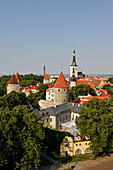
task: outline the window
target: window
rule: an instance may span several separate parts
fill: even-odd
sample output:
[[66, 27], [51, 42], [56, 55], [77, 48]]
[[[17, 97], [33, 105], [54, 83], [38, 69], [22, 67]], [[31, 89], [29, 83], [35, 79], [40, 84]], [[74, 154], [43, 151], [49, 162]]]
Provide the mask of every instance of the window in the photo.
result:
[[60, 118], [60, 121], [62, 121], [62, 118]]
[[52, 122], [52, 118], [50, 118], [50, 122]]
[[82, 154], [82, 150], [81, 149], [77, 149], [75, 152], [75, 156], [77, 154]]
[[66, 144], [65, 147], [69, 147], [69, 144]]
[[75, 145], [78, 146], [78, 144]]
[[87, 145], [87, 143], [84, 144]]
[[90, 149], [88, 148], [86, 148], [85, 151], [85, 153], [91, 153]]
[[57, 90], [60, 91], [60, 89]]
[[52, 125], [50, 125], [50, 128], [52, 128]]
[[64, 90], [65, 92], [65, 89]]
[[48, 123], [48, 119], [47, 117], [47, 121]]
[[68, 119], [68, 115], [66, 115], [66, 119]]
[[81, 142], [79, 145], [81, 146]]
[[68, 141], [67, 137], [65, 140]]

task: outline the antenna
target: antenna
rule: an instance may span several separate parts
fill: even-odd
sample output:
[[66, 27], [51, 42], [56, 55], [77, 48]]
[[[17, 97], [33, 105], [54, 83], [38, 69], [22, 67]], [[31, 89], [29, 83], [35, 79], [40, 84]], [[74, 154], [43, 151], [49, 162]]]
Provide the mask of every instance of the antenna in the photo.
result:
[[61, 71], [62, 73], [63, 64], [61, 62]]

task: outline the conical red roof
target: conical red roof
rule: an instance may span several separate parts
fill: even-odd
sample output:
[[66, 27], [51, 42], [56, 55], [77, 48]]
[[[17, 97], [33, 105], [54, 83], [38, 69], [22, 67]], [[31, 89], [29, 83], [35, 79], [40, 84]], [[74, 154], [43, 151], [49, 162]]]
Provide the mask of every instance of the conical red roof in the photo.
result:
[[66, 81], [62, 72], [61, 72], [54, 86], [54, 88], [68, 88], [67, 82]]
[[19, 73], [17, 71], [16, 77], [18, 81], [19, 80], [20, 83], [21, 79]]
[[48, 79], [49, 80], [50, 79], [50, 75], [48, 74], [47, 73], [44, 77], [44, 79]]
[[20, 84], [17, 80], [16, 76], [13, 74], [13, 75], [9, 81], [8, 80], [8, 84]]

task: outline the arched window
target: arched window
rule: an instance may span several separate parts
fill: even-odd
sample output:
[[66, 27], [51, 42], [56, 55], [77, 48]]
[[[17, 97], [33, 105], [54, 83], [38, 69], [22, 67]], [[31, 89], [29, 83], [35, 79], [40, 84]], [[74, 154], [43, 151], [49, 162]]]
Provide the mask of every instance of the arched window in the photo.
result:
[[77, 149], [75, 152], [75, 156], [77, 154], [82, 154], [82, 150], [81, 149]]
[[88, 148], [86, 148], [85, 151], [85, 153], [91, 153], [90, 149]]

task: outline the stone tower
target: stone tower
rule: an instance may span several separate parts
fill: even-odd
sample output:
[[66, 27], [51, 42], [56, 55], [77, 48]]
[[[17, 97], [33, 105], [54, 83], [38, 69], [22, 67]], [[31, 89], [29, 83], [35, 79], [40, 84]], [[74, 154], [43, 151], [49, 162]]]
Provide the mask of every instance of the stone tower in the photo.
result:
[[77, 78], [78, 78], [78, 65], [76, 64], [75, 51], [74, 49], [73, 51], [73, 60], [71, 65], [70, 66], [70, 78], [74, 77]]
[[68, 103], [68, 86], [66, 81], [62, 72], [61, 72], [54, 86], [54, 105], [60, 105], [66, 103]]
[[9, 81], [8, 80], [7, 87], [7, 94], [14, 90], [14, 91], [19, 92], [20, 92], [20, 82], [19, 81], [21, 80], [17, 79], [17, 75], [16, 77], [13, 73], [13, 75]]

